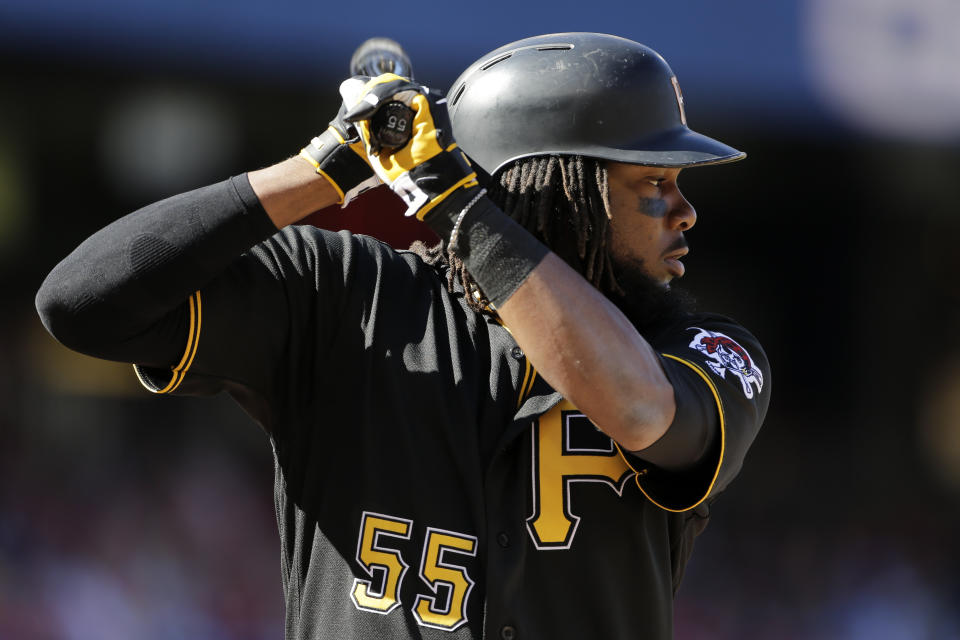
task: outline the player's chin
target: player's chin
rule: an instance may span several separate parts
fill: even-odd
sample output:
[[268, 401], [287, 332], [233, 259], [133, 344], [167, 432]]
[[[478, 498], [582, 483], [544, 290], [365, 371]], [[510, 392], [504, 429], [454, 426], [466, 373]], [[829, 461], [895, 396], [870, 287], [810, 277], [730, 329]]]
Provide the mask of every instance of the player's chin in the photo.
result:
[[649, 281], [654, 284], [656, 288], [669, 289], [671, 284], [676, 278], [681, 277], [673, 272], [664, 269], [654, 273], [647, 272], [646, 275]]
[[664, 259], [657, 262], [644, 260], [637, 258], [615, 258], [613, 263], [615, 277], [623, 290], [633, 292], [640, 290], [650, 291], [655, 290], [668, 289], [670, 283], [678, 274], [683, 275], [682, 264], [679, 269], [669, 269]]

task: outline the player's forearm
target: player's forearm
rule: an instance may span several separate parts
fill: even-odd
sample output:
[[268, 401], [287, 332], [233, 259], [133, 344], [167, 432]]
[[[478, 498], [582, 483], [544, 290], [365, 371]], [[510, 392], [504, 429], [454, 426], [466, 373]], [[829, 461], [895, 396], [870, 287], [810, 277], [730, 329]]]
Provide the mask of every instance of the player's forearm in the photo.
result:
[[275, 227], [279, 229], [296, 222], [316, 211], [338, 202], [338, 195], [329, 181], [317, 173], [315, 169], [301, 157], [296, 156], [264, 169], [249, 172], [247, 176], [253, 190]]
[[651, 445], [665, 433], [673, 419], [676, 407], [672, 388], [662, 369], [658, 356], [622, 313], [598, 291], [554, 254], [549, 253], [509, 298], [498, 307], [499, 314], [540, 374], [556, 389], [572, 402], [602, 430], [628, 450], [641, 450]]
[[[243, 176], [154, 203], [118, 220], [92, 235], [50, 272], [36, 297], [37, 309], [46, 328], [66, 346], [88, 354], [111, 359], [144, 362], [164, 354], [172, 360], [182, 354], [184, 338], [168, 328], [153, 331], [191, 295], [224, 270], [240, 254], [276, 231]], [[165, 344], [156, 344], [157, 334], [164, 334]]]
[[[596, 424], [629, 451], [647, 448], [666, 432], [676, 411], [673, 390], [663, 371], [658, 357], [618, 308], [564, 262], [485, 197], [466, 207], [455, 250], [540, 374]], [[444, 238], [452, 234], [442, 224], [450, 214], [425, 219]], [[449, 209], [456, 212], [461, 204], [457, 200]], [[470, 198], [469, 191], [458, 199]]]

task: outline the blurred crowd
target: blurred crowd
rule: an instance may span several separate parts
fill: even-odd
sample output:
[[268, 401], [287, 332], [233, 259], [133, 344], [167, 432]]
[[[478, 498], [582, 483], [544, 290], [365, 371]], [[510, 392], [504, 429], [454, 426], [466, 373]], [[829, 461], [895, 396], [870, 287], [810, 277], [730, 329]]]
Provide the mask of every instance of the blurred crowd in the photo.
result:
[[[269, 468], [253, 469], [236, 454], [215, 445], [186, 437], [183, 428], [204, 428], [203, 423], [160, 424], [172, 414], [135, 402], [140, 411], [126, 415], [127, 433], [115, 433], [110, 410], [98, 416], [90, 403], [79, 403], [64, 420], [91, 418], [95, 427], [46, 449], [47, 456], [38, 460], [34, 443], [5, 442], [0, 455], [0, 638], [7, 640], [107, 640], [201, 638], [216, 640], [253, 640], [282, 637], [283, 623], [280, 592], [278, 543], [271, 505], [272, 474]], [[40, 411], [35, 424], [44, 420]]]

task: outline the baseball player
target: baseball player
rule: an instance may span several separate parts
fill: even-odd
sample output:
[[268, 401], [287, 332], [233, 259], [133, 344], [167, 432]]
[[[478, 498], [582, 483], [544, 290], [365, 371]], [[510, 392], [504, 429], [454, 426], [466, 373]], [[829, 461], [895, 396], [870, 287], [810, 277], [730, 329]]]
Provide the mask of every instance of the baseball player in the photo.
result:
[[[144, 386], [157, 394], [230, 394], [266, 430], [276, 462], [275, 490], [288, 639], [338, 638], [670, 638], [673, 601], [696, 536], [704, 529], [713, 500], [734, 478], [765, 416], [770, 396], [770, 373], [764, 352], [752, 334], [729, 318], [690, 310], [669, 283], [684, 274], [685, 237], [697, 215], [678, 188], [678, 175], [687, 167], [736, 161], [745, 154], [688, 128], [677, 78], [660, 55], [637, 42], [600, 34], [566, 33], [525, 39], [493, 51], [464, 71], [445, 98], [400, 76], [354, 77], [340, 86], [345, 105], [326, 131], [287, 161], [146, 206], [95, 233], [50, 273], [36, 299], [47, 330], [67, 346], [98, 357], [131, 362]], [[350, 198], [373, 182], [386, 182], [443, 241], [438, 247], [398, 252], [372, 238], [293, 224], [315, 210]]]

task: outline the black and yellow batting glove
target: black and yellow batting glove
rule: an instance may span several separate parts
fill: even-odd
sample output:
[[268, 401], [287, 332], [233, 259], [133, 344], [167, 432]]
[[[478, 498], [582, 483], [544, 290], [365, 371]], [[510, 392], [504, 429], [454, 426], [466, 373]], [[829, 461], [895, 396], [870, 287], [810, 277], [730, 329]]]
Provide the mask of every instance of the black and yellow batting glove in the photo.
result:
[[510, 297], [550, 250], [498, 208], [479, 185], [476, 173], [454, 139], [444, 96], [392, 73], [371, 79], [359, 75], [346, 81], [339, 88], [347, 109], [343, 119], [355, 123], [365, 147], [369, 163], [380, 178], [408, 204], [407, 213], [425, 222], [445, 243], [447, 249], [459, 257], [480, 288], [474, 292], [489, 308], [495, 309]]
[[367, 159], [377, 176], [408, 204], [406, 215], [430, 222], [436, 217], [430, 212], [455, 206], [459, 209], [466, 194], [478, 187], [477, 177], [465, 155], [454, 141], [443, 95], [395, 74], [386, 74], [373, 78], [356, 76], [345, 81], [340, 88], [347, 109], [344, 120], [355, 124], [366, 151]]
[[381, 180], [374, 172], [368, 162], [365, 147], [355, 126], [343, 119], [346, 109], [343, 104], [336, 117], [331, 121], [327, 130], [312, 139], [308, 145], [302, 149], [299, 155], [313, 165], [317, 172], [328, 180], [338, 193], [340, 206], [345, 207], [351, 200], [361, 193], [380, 184]]

